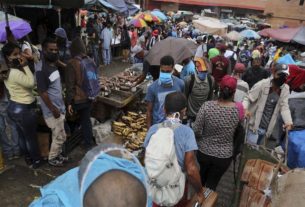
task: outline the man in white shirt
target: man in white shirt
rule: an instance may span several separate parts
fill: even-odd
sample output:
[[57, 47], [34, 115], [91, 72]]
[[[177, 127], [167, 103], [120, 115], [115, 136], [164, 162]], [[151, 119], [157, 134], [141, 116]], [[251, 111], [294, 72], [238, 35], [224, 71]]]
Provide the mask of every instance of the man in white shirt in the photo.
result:
[[207, 51], [206, 38], [205, 34], [204, 36], [198, 36], [196, 40], [199, 45], [196, 51], [195, 57], [202, 58], [206, 55]]
[[102, 30], [100, 37], [102, 42], [103, 59], [104, 65], [109, 65], [111, 61], [111, 47], [112, 39], [113, 35], [111, 29], [111, 24], [112, 23], [108, 22], [106, 27]]

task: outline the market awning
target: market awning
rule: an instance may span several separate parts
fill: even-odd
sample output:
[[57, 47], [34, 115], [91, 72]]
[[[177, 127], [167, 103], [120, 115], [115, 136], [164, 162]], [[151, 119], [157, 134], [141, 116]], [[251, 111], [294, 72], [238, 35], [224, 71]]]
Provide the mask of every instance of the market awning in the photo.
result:
[[219, 20], [214, 18], [205, 17], [197, 20], [193, 20], [193, 23], [194, 27], [198, 29], [202, 32], [212, 34], [216, 34], [222, 36], [224, 36], [227, 32], [227, 30], [228, 26], [224, 23], [220, 22]]
[[290, 28], [272, 29], [265, 29], [259, 32], [262, 36], [266, 36], [282, 42], [289, 42], [293, 41], [303, 45], [305, 45], [305, 26], [301, 27], [295, 28]]
[[25, 6], [30, 7], [40, 7], [49, 8], [53, 7], [68, 8], [80, 8], [89, 0], [25, 0], [1, 0], [2, 3], [9, 5]]

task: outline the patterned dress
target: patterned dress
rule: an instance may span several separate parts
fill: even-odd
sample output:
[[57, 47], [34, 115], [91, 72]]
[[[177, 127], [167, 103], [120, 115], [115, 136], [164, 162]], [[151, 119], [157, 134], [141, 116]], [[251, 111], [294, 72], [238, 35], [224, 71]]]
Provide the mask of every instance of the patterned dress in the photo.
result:
[[209, 101], [204, 103], [200, 109], [193, 127], [198, 143], [199, 151], [207, 155], [219, 158], [228, 158], [232, 157], [233, 153], [233, 139], [234, 133], [239, 121], [239, 113], [237, 107], [224, 106], [220, 106], [217, 101]]

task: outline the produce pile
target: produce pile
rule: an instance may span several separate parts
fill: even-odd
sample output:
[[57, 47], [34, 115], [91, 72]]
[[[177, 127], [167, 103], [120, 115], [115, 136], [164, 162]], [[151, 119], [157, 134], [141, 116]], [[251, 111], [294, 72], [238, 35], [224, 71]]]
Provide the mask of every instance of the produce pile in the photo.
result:
[[122, 136], [125, 142], [124, 146], [130, 151], [134, 151], [139, 150], [142, 146], [144, 142], [146, 135], [147, 131], [146, 120], [146, 115], [144, 114], [132, 112], [127, 112], [127, 114], [122, 116], [118, 121], [114, 121], [112, 125], [112, 131], [116, 134]]
[[110, 78], [104, 77], [104, 76], [100, 78], [101, 91], [101, 95], [107, 97], [110, 95], [112, 90], [116, 90], [129, 91], [135, 92], [134, 84], [136, 80], [139, 76], [138, 72], [130, 70], [131, 69], [126, 69], [125, 71], [115, 76]]

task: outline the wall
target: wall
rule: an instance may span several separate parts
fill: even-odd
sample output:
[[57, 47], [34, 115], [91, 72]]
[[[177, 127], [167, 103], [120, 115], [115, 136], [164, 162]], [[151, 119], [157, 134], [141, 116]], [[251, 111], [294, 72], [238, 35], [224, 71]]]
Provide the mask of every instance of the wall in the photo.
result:
[[[211, 6], [229, 7], [234, 8], [246, 8], [256, 10], [264, 10], [266, 5], [266, 3], [270, 0], [148, 0], [151, 2], [163, 2], [172, 3], [185, 4], [192, 5]], [[279, 1], [281, 0], [277, 0]]]
[[305, 2], [303, 6], [300, 6], [299, 4], [300, 0], [289, 0], [291, 1], [283, 0], [269, 0], [269, 1], [266, 6], [265, 13], [266, 14], [273, 14], [272, 18], [281, 19], [284, 21], [286, 21], [287, 19], [288, 22], [292, 20], [301, 20], [305, 21]]

